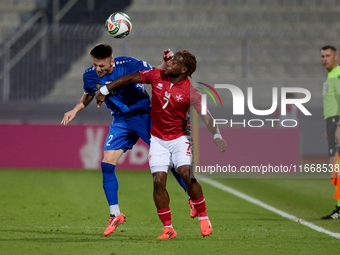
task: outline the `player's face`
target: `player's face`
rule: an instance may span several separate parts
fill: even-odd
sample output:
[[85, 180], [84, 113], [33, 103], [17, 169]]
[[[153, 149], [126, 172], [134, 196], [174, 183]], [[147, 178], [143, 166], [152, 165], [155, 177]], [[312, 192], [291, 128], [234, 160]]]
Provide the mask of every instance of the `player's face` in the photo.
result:
[[167, 63], [167, 65], [164, 70], [166, 75], [170, 77], [179, 77], [180, 75], [185, 73], [187, 69], [184, 65], [182, 56], [178, 54], [175, 54]]
[[113, 61], [114, 61], [111, 56], [107, 58], [103, 59], [92, 58], [93, 62], [93, 67], [95, 68], [96, 72], [99, 77], [103, 77], [103, 76], [112, 72], [113, 68]]
[[329, 71], [330, 71], [336, 67], [337, 65], [338, 54], [334, 51], [330, 49], [326, 49], [321, 51], [321, 61], [323, 66]]

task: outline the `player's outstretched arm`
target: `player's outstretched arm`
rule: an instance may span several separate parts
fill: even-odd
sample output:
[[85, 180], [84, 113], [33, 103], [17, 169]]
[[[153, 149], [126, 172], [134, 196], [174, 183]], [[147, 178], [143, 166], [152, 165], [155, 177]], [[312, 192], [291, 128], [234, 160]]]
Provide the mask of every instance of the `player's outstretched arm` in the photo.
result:
[[101, 87], [100, 90], [95, 93], [95, 97], [97, 102], [98, 109], [104, 101], [105, 100], [105, 96], [109, 94], [109, 91], [113, 90], [117, 88], [125, 86], [131, 83], [139, 83], [140, 79], [140, 73], [138, 72], [134, 72], [136, 73], [133, 73], [122, 76], [119, 78], [113, 81], [105, 86]]
[[164, 70], [167, 65], [167, 61], [168, 61], [172, 58], [174, 54], [173, 53], [170, 49], [166, 49], [168, 50], [164, 50], [163, 55], [163, 62], [158, 66], [154, 67], [154, 69], [159, 69]]
[[226, 150], [227, 143], [226, 142], [222, 137], [220, 133], [219, 129], [217, 125], [214, 125], [214, 120], [209, 110], [207, 110], [207, 114], [203, 115], [199, 112], [198, 113], [204, 122], [207, 127], [209, 131], [214, 137], [214, 143], [218, 146], [220, 147], [222, 153], [223, 152]]
[[92, 101], [94, 97], [94, 93], [90, 94], [84, 94], [81, 98], [77, 104], [72, 110], [65, 113], [63, 118], [60, 124], [66, 125], [72, 121], [78, 112], [84, 108]]

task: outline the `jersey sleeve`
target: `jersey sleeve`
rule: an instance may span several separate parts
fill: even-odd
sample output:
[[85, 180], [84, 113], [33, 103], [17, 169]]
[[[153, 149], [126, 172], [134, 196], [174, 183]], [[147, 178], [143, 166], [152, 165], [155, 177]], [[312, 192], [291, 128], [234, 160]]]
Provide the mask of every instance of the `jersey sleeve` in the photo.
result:
[[144, 61], [142, 61], [133, 57], [126, 57], [125, 62], [128, 64], [127, 73], [132, 73], [144, 70], [151, 70], [152, 68], [152, 66], [148, 63]]
[[153, 70], [148, 70], [140, 71], [140, 83], [143, 83], [152, 84], [152, 81], [155, 76], [155, 73], [158, 71], [155, 69], [151, 69]]
[[197, 112], [200, 112], [202, 107], [201, 108], [201, 103], [202, 97], [200, 91], [191, 84], [190, 89], [190, 106], [193, 106]]
[[96, 86], [97, 81], [91, 77], [88, 73], [89, 72], [85, 72], [83, 75], [83, 85], [84, 93], [86, 94], [90, 94], [98, 90], [98, 88]]

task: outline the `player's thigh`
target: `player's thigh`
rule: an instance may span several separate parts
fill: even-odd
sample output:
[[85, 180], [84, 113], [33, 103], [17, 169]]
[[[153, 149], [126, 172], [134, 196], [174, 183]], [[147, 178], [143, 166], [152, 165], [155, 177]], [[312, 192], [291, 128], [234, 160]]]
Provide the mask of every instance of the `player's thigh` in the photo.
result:
[[103, 162], [108, 163], [114, 165], [116, 165], [120, 158], [124, 152], [122, 149], [117, 149], [119, 150], [104, 150], [104, 157], [102, 161]]
[[143, 114], [131, 117], [128, 119], [128, 123], [130, 126], [143, 141], [149, 145], [150, 145], [150, 140], [151, 120], [149, 113], [144, 113], [146, 114]]
[[187, 165], [191, 166], [192, 156], [192, 142], [190, 137], [188, 136], [183, 136], [171, 141], [171, 145], [170, 150], [172, 157], [172, 161], [174, 165], [175, 169], [177, 169], [181, 166]]
[[121, 149], [125, 152], [126, 150], [131, 149], [138, 139], [139, 138], [133, 129], [126, 123], [124, 121], [114, 120], [110, 126], [110, 129], [104, 144], [104, 151], [118, 150]]
[[184, 182], [188, 184], [190, 181], [191, 177], [193, 177], [190, 172], [191, 166], [189, 165], [182, 165], [177, 168], [177, 171]]
[[150, 145], [149, 154], [149, 162], [150, 168], [152, 173], [159, 172], [164, 172], [168, 173], [169, 168], [173, 167], [172, 166], [171, 157], [170, 151], [166, 148], [166, 143], [167, 142], [152, 136], [150, 141], [151, 141]]
[[336, 151], [338, 150], [337, 145], [335, 141], [335, 132], [337, 128], [337, 124], [339, 121], [339, 116], [335, 116], [326, 119], [326, 130], [328, 137], [328, 151], [329, 157], [330, 157], [334, 156]]

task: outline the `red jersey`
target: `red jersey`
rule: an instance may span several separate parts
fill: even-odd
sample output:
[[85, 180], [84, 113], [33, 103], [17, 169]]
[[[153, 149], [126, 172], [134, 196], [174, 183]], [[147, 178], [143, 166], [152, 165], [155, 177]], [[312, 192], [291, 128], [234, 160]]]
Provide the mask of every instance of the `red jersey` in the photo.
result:
[[187, 118], [187, 114], [192, 105], [198, 112], [201, 111], [201, 92], [193, 86], [188, 78], [180, 82], [173, 84], [171, 82], [171, 78], [165, 75], [164, 70], [154, 69], [152, 70], [144, 71], [140, 71], [140, 82], [151, 84], [152, 87], [151, 110], [150, 114], [152, 122], [151, 134], [163, 140], [173, 140], [184, 135], [188, 135], [187, 129], [188, 123]]

